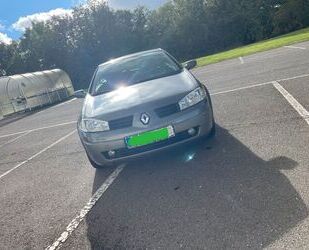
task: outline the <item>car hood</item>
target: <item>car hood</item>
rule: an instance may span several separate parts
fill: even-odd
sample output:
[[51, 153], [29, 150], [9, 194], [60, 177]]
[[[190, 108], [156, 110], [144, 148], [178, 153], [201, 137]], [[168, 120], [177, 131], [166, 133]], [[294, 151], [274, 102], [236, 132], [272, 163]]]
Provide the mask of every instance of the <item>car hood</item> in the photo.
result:
[[185, 70], [178, 74], [145, 82], [123, 88], [104, 94], [97, 96], [92, 96], [88, 94], [85, 99], [82, 114], [83, 117], [90, 118], [98, 117], [108, 119], [117, 117], [119, 112], [123, 113], [122, 116], [130, 110], [140, 106], [145, 110], [148, 107], [153, 109], [164, 105], [165, 104], [169, 104], [177, 102], [189, 92], [196, 88], [199, 85], [192, 75], [187, 71]]

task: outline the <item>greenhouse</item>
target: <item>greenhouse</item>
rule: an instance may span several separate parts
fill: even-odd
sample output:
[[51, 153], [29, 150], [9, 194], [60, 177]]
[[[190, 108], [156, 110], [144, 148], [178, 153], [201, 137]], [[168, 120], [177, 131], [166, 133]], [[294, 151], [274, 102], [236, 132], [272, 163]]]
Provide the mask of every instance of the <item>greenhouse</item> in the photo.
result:
[[51, 70], [10, 76], [0, 77], [0, 119], [8, 115], [18, 112], [25, 111], [63, 101], [67, 99], [73, 95], [74, 91], [70, 78], [63, 70], [57, 69]]

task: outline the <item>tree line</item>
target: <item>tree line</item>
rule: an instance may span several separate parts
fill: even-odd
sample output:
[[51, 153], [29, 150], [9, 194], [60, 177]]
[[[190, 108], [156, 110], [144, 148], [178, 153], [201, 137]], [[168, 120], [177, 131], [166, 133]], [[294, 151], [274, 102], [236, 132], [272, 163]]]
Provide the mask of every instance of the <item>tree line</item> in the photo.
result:
[[88, 87], [91, 76], [96, 66], [106, 60], [130, 53], [159, 47], [167, 50], [181, 61], [218, 52], [224, 50], [251, 43], [309, 26], [309, 0], [189, 0], [171, 0], [157, 9], [151, 10], [144, 7], [139, 7], [133, 10], [115, 10], [104, 4], [98, 4], [97, 1], [89, 0], [87, 4], [75, 7], [71, 16], [63, 17], [53, 17], [50, 21], [43, 23], [33, 23], [33, 27], [26, 30], [21, 39], [8, 45], [0, 44], [0, 75], [8, 75], [56, 68], [60, 68], [68, 72], [76, 89]]

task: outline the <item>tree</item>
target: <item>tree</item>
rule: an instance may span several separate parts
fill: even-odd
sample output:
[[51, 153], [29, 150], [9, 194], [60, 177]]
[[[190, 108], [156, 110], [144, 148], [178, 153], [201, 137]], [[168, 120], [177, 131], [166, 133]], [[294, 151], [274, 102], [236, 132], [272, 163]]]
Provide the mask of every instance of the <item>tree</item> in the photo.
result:
[[253, 1], [245, 0], [171, 0], [156, 10], [150, 10], [141, 6], [133, 10], [115, 10], [110, 8], [105, 1], [88, 0], [88, 2], [75, 8], [71, 16], [52, 18], [49, 22], [33, 23], [32, 28], [26, 30], [21, 39], [9, 45], [0, 44], [0, 75], [7, 75], [56, 68], [60, 68], [68, 72], [73, 82], [75, 88], [87, 88], [95, 68], [100, 64], [110, 59], [138, 51], [160, 47], [167, 50], [181, 60], [185, 60], [204, 55], [247, 44], [304, 27], [309, 26], [309, 0], [257, 0]]
[[274, 20], [274, 33], [275, 35], [282, 34], [298, 29], [305, 27], [309, 25], [309, 0], [286, 0], [280, 5], [278, 5], [277, 12], [275, 13]]

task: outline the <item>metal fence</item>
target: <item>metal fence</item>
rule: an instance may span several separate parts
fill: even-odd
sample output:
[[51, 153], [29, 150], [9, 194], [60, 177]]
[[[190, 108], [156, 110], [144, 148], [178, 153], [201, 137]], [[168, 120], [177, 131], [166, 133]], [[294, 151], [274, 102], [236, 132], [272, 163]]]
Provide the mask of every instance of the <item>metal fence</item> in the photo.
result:
[[55, 69], [53, 70], [30, 73], [5, 77], [0, 77], [0, 118], [11, 114], [36, 108], [62, 101], [67, 99], [73, 95], [74, 91], [71, 80], [65, 72], [59, 69]]

